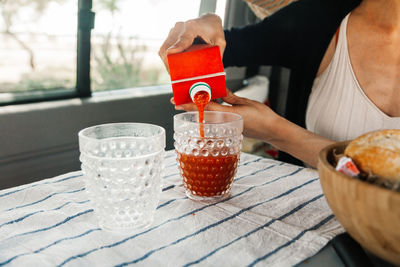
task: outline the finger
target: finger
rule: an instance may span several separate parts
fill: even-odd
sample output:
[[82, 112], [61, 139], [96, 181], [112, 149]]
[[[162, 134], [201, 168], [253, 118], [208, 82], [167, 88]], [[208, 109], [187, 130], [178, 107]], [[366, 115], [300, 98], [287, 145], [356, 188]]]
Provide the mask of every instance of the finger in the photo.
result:
[[158, 53], [163, 62], [167, 69], [168, 70], [167, 54], [167, 50], [177, 41], [181, 33], [184, 29], [184, 22], [177, 22], [173, 28], [170, 31], [166, 39], [160, 48]]
[[[230, 112], [234, 112], [234, 109], [230, 106], [222, 105], [218, 103], [214, 102], [210, 102], [206, 105], [205, 110], [206, 111], [211, 111]], [[197, 107], [193, 104], [181, 104], [183, 105], [175, 106], [176, 111], [177, 110], [194, 111], [198, 111]]]
[[169, 73], [169, 67], [167, 57], [166, 58], [166, 53], [161, 52], [161, 51], [160, 49], [159, 55], [168, 73]]
[[222, 59], [223, 55], [226, 45], [225, 35], [223, 29], [222, 21], [220, 17], [214, 14], [213, 14], [207, 13], [209, 14], [202, 15], [200, 21], [199, 19], [199, 23], [202, 25], [198, 28], [202, 31], [199, 31], [198, 35], [207, 43], [218, 46], [220, 50], [221, 57]]
[[190, 103], [186, 104], [184, 104], [176, 106], [175, 105], [175, 109], [179, 110], [192, 111], [197, 111], [197, 107], [194, 105], [196, 104]]
[[220, 51], [221, 60], [223, 57], [224, 51], [226, 47], [226, 41], [224, 36], [221, 36], [223, 37], [217, 39], [214, 43], [219, 47]]
[[171, 104], [175, 105], [175, 110], [184, 110], [184, 106], [182, 105], [176, 105], [173, 97], [171, 98], [170, 99]]
[[208, 44], [212, 44], [212, 41], [210, 39], [211, 33], [204, 32], [204, 27], [205, 29], [207, 25], [201, 26], [201, 19], [193, 19], [185, 22], [183, 26], [183, 29], [176, 43], [175, 43], [168, 49], [167, 53], [169, 54], [181, 52], [190, 47], [193, 43], [195, 39], [195, 38], [199, 38], [203, 41]]

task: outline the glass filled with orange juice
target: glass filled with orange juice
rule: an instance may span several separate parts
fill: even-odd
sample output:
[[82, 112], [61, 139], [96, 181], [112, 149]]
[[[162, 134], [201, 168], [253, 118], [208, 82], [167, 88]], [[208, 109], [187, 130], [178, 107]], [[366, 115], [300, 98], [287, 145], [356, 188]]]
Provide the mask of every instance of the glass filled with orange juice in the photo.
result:
[[232, 113], [211, 111], [204, 111], [204, 122], [199, 122], [199, 112], [187, 112], [178, 114], [174, 116], [174, 144], [177, 155], [177, 161], [180, 172], [186, 191], [187, 196], [192, 199], [199, 200], [216, 200], [226, 198], [229, 194], [237, 169], [240, 157], [240, 152], [242, 140], [243, 122], [241, 115]]

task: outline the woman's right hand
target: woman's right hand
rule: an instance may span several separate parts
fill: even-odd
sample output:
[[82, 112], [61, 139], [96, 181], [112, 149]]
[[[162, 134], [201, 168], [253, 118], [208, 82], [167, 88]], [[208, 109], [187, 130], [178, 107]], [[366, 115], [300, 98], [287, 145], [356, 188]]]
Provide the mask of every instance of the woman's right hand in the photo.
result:
[[168, 36], [159, 50], [159, 55], [167, 69], [169, 72], [167, 57], [168, 54], [178, 53], [183, 51], [192, 45], [195, 38], [199, 38], [206, 43], [219, 46], [221, 55], [221, 59], [226, 45], [222, 22], [221, 18], [214, 14], [206, 14], [201, 17], [183, 22], [177, 22], [174, 27], [170, 31]]

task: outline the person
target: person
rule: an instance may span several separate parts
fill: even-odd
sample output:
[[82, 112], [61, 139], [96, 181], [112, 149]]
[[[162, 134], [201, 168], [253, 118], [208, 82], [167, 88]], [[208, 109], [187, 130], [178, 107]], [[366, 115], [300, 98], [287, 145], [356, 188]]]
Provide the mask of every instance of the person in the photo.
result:
[[[223, 30], [221, 19], [212, 13], [184, 22], [177, 22], [160, 48], [159, 54], [168, 70], [167, 54], [182, 52], [198, 38], [207, 43], [219, 46], [225, 67], [231, 66], [262, 65], [277, 65], [289, 68], [291, 72], [287, 104], [289, 108], [284, 119], [264, 104], [236, 96], [228, 90], [228, 96], [222, 99], [231, 106], [210, 102], [205, 109], [238, 113], [244, 118], [244, 135], [262, 140], [314, 167], [317, 165], [318, 153], [324, 147], [337, 141], [350, 140], [366, 132], [386, 128], [400, 128], [400, 0], [300, 0], [289, 5], [258, 23], [239, 28]], [[193, 103], [175, 107], [189, 111], [196, 109]]]

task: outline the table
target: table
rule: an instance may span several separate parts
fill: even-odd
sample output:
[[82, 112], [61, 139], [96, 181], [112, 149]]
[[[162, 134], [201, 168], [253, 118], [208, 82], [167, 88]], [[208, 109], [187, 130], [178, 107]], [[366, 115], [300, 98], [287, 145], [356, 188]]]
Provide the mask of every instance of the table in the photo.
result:
[[335, 236], [345, 231], [335, 219], [323, 195], [317, 171], [277, 161], [243, 153], [229, 198], [216, 203], [196, 202], [186, 197], [176, 164], [174, 151], [166, 151], [165, 156], [165, 163], [161, 197], [152, 226], [144, 230], [121, 232], [110, 232], [99, 228], [91, 204], [86, 195], [81, 171], [73, 172], [45, 180], [0, 191], [0, 266], [124, 266], [134, 264], [141, 266], [290, 266], [301, 262], [317, 253]]

